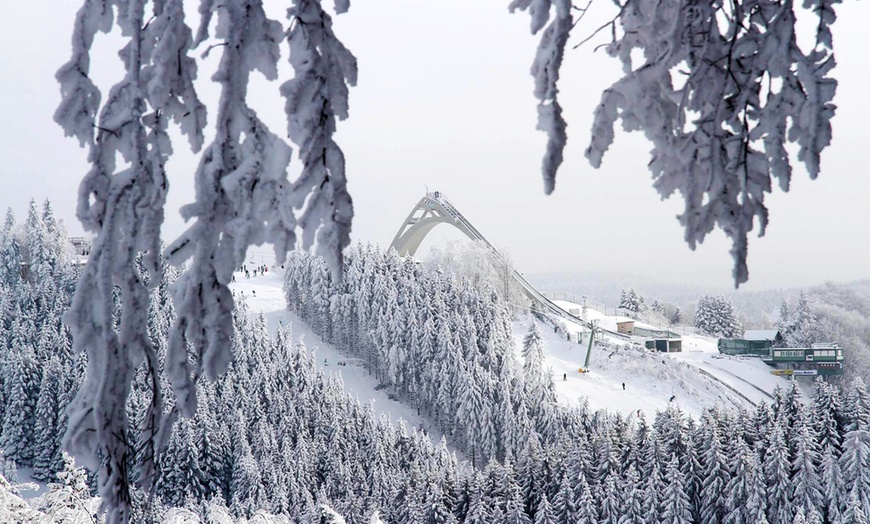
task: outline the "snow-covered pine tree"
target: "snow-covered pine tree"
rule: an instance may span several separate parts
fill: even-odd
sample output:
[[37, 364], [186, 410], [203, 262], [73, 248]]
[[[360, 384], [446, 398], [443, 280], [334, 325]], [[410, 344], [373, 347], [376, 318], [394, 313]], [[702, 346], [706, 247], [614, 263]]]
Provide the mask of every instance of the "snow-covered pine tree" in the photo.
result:
[[802, 508], [798, 508], [796, 512], [792, 521], [791, 520], [792, 524], [807, 524], [806, 516], [805, 512]]
[[593, 497], [589, 486], [584, 475], [580, 480], [575, 489], [575, 494], [579, 492], [578, 503], [577, 501], [578, 513], [577, 524], [597, 524], [599, 521], [599, 517], [596, 500]]
[[726, 488], [731, 480], [727, 459], [725, 455], [716, 421], [708, 413], [702, 419], [699, 454], [702, 466], [701, 475], [702, 489], [700, 493], [701, 508], [700, 508], [702, 522], [719, 523], [723, 522], [728, 512]]
[[646, 477], [640, 480], [643, 486], [642, 521], [646, 524], [652, 524], [662, 522], [663, 517], [662, 513], [664, 484], [658, 459], [652, 463], [651, 471]]
[[[779, 309], [777, 328], [784, 341], [792, 334], [793, 328], [790, 311], [787, 301], [783, 300]], [[785, 346], [784, 342], [782, 345]]]
[[642, 508], [643, 498], [642, 483], [634, 464], [629, 464], [628, 468], [623, 476], [622, 487], [621, 485], [622, 499], [621, 514], [618, 520], [618, 524], [633, 524], [642, 522], [644, 517]]
[[35, 443], [34, 436], [36, 409], [41, 377], [32, 347], [28, 346], [18, 346], [13, 359], [5, 363], [3, 367], [7, 374], [4, 381], [8, 392], [4, 417], [0, 434], [0, 445], [7, 459], [15, 461], [19, 467], [32, 467], [35, 453]]
[[[855, 497], [864, 515], [870, 515], [870, 432], [863, 429], [857, 429], [846, 433], [843, 442], [843, 452], [839, 459], [840, 469], [842, 473], [844, 493], [849, 492], [851, 497]], [[850, 497], [847, 507], [847, 514], [853, 502]]]
[[840, 427], [843, 407], [838, 388], [819, 377], [814, 384], [814, 393], [810, 416], [818, 439], [819, 449], [823, 451], [830, 446], [835, 450], [840, 450], [842, 428]]
[[[45, 229], [45, 237], [47, 257], [46, 261], [50, 267], [52, 276], [59, 267], [65, 266], [71, 262], [69, 244], [67, 234], [62, 225], [56, 218], [50, 201], [46, 199], [43, 204], [42, 213], [42, 219]], [[47, 279], [50, 275], [47, 274], [43, 277]]]
[[772, 523], [789, 522], [793, 515], [792, 497], [790, 480], [791, 476], [791, 466], [789, 460], [789, 452], [782, 425], [778, 418], [774, 423], [767, 444], [767, 452], [764, 459], [763, 469], [765, 481], [767, 488], [767, 518]]
[[34, 199], [30, 199], [27, 214], [23, 228], [22, 261], [26, 266], [31, 282], [38, 282], [51, 276], [51, 267], [50, 254], [47, 248], [47, 231], [40, 211]]
[[481, 480], [479, 474], [475, 473], [469, 489], [470, 500], [467, 512], [463, 521], [464, 523], [473, 524], [486, 524], [490, 522], [491, 514], [491, 510], [486, 503], [485, 499], [486, 495], [481, 490]]
[[806, 291], [802, 290], [799, 295], [798, 302], [787, 325], [788, 327], [787, 331], [783, 336], [783, 341], [786, 347], [810, 347], [813, 343], [822, 342], [822, 336], [815, 313], [813, 312]]
[[60, 412], [67, 406], [60, 406], [60, 379], [62, 372], [61, 365], [57, 357], [53, 356], [43, 367], [38, 399], [35, 408], [33, 436], [34, 440], [33, 479], [45, 482], [53, 479], [56, 473], [63, 468], [63, 462], [56, 461], [60, 456], [57, 436], [59, 425]]
[[791, 481], [793, 488], [792, 500], [795, 507], [806, 515], [810, 514], [813, 509], [823, 507], [824, 498], [822, 494], [822, 487], [818, 470], [820, 459], [818, 451], [818, 437], [808, 420], [803, 419], [799, 422], [795, 432], [797, 441], [795, 445], [796, 452], [792, 464], [792, 477]]
[[767, 516], [767, 492], [762, 463], [757, 454], [753, 451], [750, 456], [751, 469], [749, 470], [748, 489], [747, 498], [745, 504], [748, 522], [768, 523]]
[[598, 498], [598, 506], [599, 522], [602, 524], [618, 524], [622, 511], [622, 506], [617, 487], [615, 474], [609, 474], [604, 480], [602, 484], [603, 489]]
[[8, 208], [6, 214], [2, 233], [0, 249], [0, 287], [4, 287], [7, 289], [13, 289], [17, 284], [20, 279], [20, 265], [21, 261], [20, 252], [21, 248], [17, 236], [15, 218], [11, 208]]
[[526, 380], [537, 379], [542, 373], [544, 362], [543, 342], [541, 334], [537, 327], [537, 323], [533, 321], [530, 325], [526, 335], [523, 340], [522, 354], [524, 359], [523, 369]]
[[724, 297], [718, 296], [704, 295], [699, 299], [695, 313], [695, 321], [694, 325], [703, 333], [714, 336], [730, 337], [734, 337], [738, 336], [741, 330], [740, 325], [732, 306]]
[[867, 514], [864, 510], [863, 505], [857, 492], [857, 487], [854, 487], [850, 493], [846, 505], [845, 510], [842, 515], [842, 520], [838, 521], [844, 524], [868, 524]]
[[826, 522], [838, 522], [844, 509], [846, 500], [846, 491], [844, 487], [844, 482], [838, 459], [832, 446], [827, 446], [823, 451], [820, 464], [821, 476], [821, 481], [824, 488], [824, 503], [820, 509], [826, 518]]
[[845, 431], [853, 431], [859, 429], [870, 430], [870, 392], [860, 376], [856, 376], [852, 381], [847, 394], [846, 395], [842, 413], [845, 420]]
[[642, 312], [646, 309], [645, 298], [632, 288], [627, 291], [623, 289], [621, 293], [619, 308], [627, 312], [628, 314], [636, 316], [638, 313]]
[[727, 512], [722, 521], [725, 524], [739, 524], [752, 521], [748, 518], [749, 509], [746, 504], [751, 488], [754, 464], [758, 458], [742, 438], [737, 438], [729, 447], [729, 455], [733, 460], [730, 480], [725, 490]]
[[555, 524], [562, 521], [557, 520], [556, 515], [550, 503], [546, 493], [543, 493], [541, 497], [535, 512], [534, 524]]
[[675, 308], [669, 318], [669, 322], [672, 326], [680, 324], [682, 321], [682, 316], [680, 308]]
[[685, 490], [685, 481], [683, 473], [680, 470], [679, 461], [676, 455], [673, 455], [671, 459], [667, 462], [666, 475], [666, 486], [663, 494], [662, 507], [662, 522], [666, 524], [688, 524], [692, 522], [691, 504], [688, 496]]
[[554, 515], [557, 522], [576, 522], [578, 519], [578, 509], [574, 497], [574, 490], [570, 482], [569, 475], [565, 471], [561, 478], [558, 494], [553, 504]]

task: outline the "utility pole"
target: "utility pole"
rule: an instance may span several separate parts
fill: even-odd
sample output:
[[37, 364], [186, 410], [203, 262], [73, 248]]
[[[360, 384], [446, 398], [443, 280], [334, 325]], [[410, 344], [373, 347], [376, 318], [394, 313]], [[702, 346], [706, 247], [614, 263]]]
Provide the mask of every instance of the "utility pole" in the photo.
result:
[[589, 324], [590, 330], [589, 341], [587, 351], [583, 368], [584, 372], [588, 372], [591, 357], [591, 353], [596, 331], [598, 324], [598, 319], [594, 319]]

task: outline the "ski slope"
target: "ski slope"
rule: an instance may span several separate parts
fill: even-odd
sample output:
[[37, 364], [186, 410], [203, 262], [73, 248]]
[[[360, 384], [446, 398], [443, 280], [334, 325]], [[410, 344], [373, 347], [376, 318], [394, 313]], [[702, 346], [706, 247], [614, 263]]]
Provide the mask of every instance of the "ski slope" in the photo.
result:
[[[593, 410], [604, 409], [628, 414], [641, 410], [651, 415], [673, 403], [685, 412], [697, 417], [708, 407], [716, 405], [730, 408], [751, 407], [760, 402], [769, 400], [776, 387], [789, 387], [788, 379], [771, 375], [768, 367], [758, 359], [724, 356], [719, 354], [714, 340], [696, 336], [683, 336], [683, 352], [671, 354], [640, 350], [621, 339], [611, 339], [618, 349], [610, 351], [593, 350], [589, 373], [578, 373], [586, 354], [586, 345], [576, 343], [578, 333], [588, 331], [581, 323], [566, 323], [573, 342], [554, 332], [548, 324], [535, 320], [545, 342], [546, 363], [552, 370], [559, 399], [565, 406], [587, 401]], [[372, 402], [375, 413], [404, 422], [410, 427], [424, 430], [436, 442], [442, 437], [437, 429], [411, 407], [390, 398], [385, 390], [377, 389], [377, 381], [362, 367], [314, 334], [307, 325], [287, 309], [282, 290], [283, 276], [282, 271], [272, 271], [265, 275], [247, 279], [239, 272], [230, 287], [237, 296], [244, 295], [251, 314], [263, 314], [272, 333], [279, 323], [292, 330], [294, 339], [302, 338], [310, 351], [316, 352], [318, 366], [325, 374], [341, 376], [346, 392], [364, 402]], [[515, 321], [513, 328], [517, 351], [517, 362], [521, 362], [520, 348], [532, 318]], [[615, 331], [618, 318], [587, 308], [587, 320], [597, 320], [602, 327]], [[561, 307], [580, 307], [569, 302], [556, 302]], [[349, 364], [338, 367], [339, 361]]]
[[[573, 341], [568, 341], [549, 325], [536, 320], [544, 337], [547, 365], [551, 367], [560, 400], [569, 406], [587, 399], [592, 410], [604, 409], [626, 413], [642, 410], [650, 414], [666, 408], [672, 402], [688, 413], [698, 417], [706, 407], [713, 406], [749, 408], [761, 402], [769, 402], [776, 387], [787, 388], [790, 384], [789, 379], [770, 374], [770, 368], [757, 358], [720, 355], [715, 339], [696, 335], [682, 335], [683, 352], [663, 353], [638, 349], [637, 345], [628, 345], [622, 340], [609, 337], [605, 334], [604, 339], [619, 347], [614, 351], [593, 350], [589, 373], [578, 373], [585, 359], [587, 346], [576, 343], [578, 334], [589, 331], [580, 323], [567, 323], [565, 327]], [[615, 331], [617, 322], [626, 317], [609, 316], [587, 307], [586, 316], [588, 321], [597, 320], [599, 326]], [[530, 318], [514, 324], [514, 335], [519, 349], [529, 326]], [[810, 383], [798, 381], [799, 387], [808, 399], [810, 392]], [[561, 308], [581, 308], [576, 303], [555, 301]], [[661, 327], [636, 322], [636, 326], [657, 329]]]
[[[336, 376], [341, 378], [345, 392], [356, 398], [362, 403], [370, 402], [377, 417], [385, 416], [394, 421], [403, 421], [409, 429], [413, 428], [424, 431], [437, 444], [442, 436], [437, 427], [431, 424], [411, 407], [390, 398], [385, 390], [377, 388], [378, 382], [365, 368], [357, 364], [355, 359], [346, 357], [330, 344], [324, 342], [296, 315], [288, 310], [282, 289], [283, 285], [283, 271], [270, 270], [267, 274], [246, 279], [243, 273], [235, 273], [236, 282], [230, 284], [230, 288], [237, 297], [244, 295], [250, 315], [262, 314], [266, 320], [270, 333], [274, 333], [279, 323], [291, 329], [293, 340], [303, 340], [308, 350], [315, 353], [317, 366], [327, 376]], [[339, 361], [346, 365], [339, 366]]]

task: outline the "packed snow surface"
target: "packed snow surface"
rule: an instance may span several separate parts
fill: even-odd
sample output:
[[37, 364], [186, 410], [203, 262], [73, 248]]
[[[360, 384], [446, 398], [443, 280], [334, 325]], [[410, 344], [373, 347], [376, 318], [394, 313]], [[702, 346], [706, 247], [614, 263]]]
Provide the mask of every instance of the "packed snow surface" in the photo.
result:
[[411, 428], [423, 429], [437, 443], [442, 436], [437, 427], [432, 425], [413, 408], [391, 398], [387, 390], [378, 388], [378, 382], [356, 358], [345, 356], [315, 333], [295, 314], [288, 310], [283, 292], [283, 271], [271, 270], [264, 275], [248, 278], [242, 273], [235, 273], [236, 282], [230, 284], [230, 288], [237, 297], [244, 295], [250, 315], [262, 314], [266, 320], [270, 333], [274, 333], [279, 323], [291, 329], [293, 338], [297, 340], [301, 337], [309, 351], [315, 352], [317, 365], [325, 375], [341, 377], [346, 392], [363, 403], [371, 402], [375, 413], [379, 416], [386, 416], [395, 421], [403, 421]]
[[[683, 352], [670, 354], [642, 350], [636, 345], [626, 345], [624, 341], [612, 340], [619, 345], [615, 351], [593, 347], [589, 373], [580, 373], [586, 354], [586, 343], [577, 343], [577, 334], [585, 330], [580, 324], [568, 324], [567, 330], [573, 340], [554, 332], [553, 327], [536, 320], [545, 342], [546, 363], [552, 370], [557, 392], [562, 403], [572, 406], [587, 399], [591, 408], [631, 413], [640, 410], [651, 414], [674, 403], [687, 413], [698, 417], [707, 406], [746, 407], [769, 400], [776, 387], [788, 387], [788, 380], [770, 374], [770, 368], [756, 358], [728, 357], [718, 353], [715, 339], [696, 335], [682, 335]], [[341, 376], [346, 392], [364, 402], [372, 402], [375, 412], [425, 430], [435, 440], [441, 439], [438, 430], [412, 408], [391, 397], [356, 359], [346, 357], [316, 334], [292, 312], [288, 311], [282, 289], [284, 273], [280, 270], [249, 278], [236, 272], [236, 282], [229, 286], [237, 296], [244, 294], [251, 314], [263, 314], [272, 333], [279, 323], [292, 329], [294, 339], [302, 337], [309, 349], [316, 352], [318, 365], [325, 374]], [[598, 319], [600, 327], [616, 331], [616, 322], [624, 317], [609, 316], [587, 308], [587, 319]], [[513, 323], [519, 362], [522, 340], [529, 328], [530, 319], [521, 319]], [[580, 308], [575, 303], [557, 302], [562, 308]], [[636, 326], [656, 328], [637, 321]]]
[[[557, 392], [562, 402], [569, 405], [587, 400], [593, 410], [604, 409], [626, 413], [642, 410], [650, 414], [664, 409], [672, 402], [688, 413], [697, 416], [708, 406], [748, 407], [770, 399], [777, 386], [785, 389], [790, 384], [787, 378], [772, 375], [769, 367], [758, 358], [721, 356], [717, 348], [717, 339], [698, 335], [681, 335], [683, 352], [665, 353], [645, 350], [619, 339], [605, 339], [619, 347], [615, 350], [600, 349], [594, 344], [588, 373], [580, 373], [587, 353], [586, 337], [582, 344], [577, 342], [578, 334], [588, 331], [579, 323], [565, 325], [571, 340], [561, 334], [555, 333], [553, 327], [536, 320], [544, 337], [547, 365], [552, 369]], [[616, 332], [618, 321], [631, 320], [626, 317], [612, 316], [587, 308], [586, 320], [597, 320], [600, 327]], [[529, 327], [529, 319], [514, 323], [514, 335], [519, 347]], [[563, 301], [555, 301], [563, 309], [581, 309], [580, 305]], [[661, 330], [666, 328], [635, 321], [635, 326]], [[799, 384], [807, 397], [808, 384]], [[669, 328], [679, 333], [681, 329]]]

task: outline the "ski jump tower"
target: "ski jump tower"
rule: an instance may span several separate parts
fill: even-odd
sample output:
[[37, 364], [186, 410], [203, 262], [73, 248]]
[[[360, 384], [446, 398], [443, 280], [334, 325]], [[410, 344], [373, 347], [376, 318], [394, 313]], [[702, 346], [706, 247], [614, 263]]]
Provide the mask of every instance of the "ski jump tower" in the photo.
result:
[[420, 245], [431, 230], [436, 226], [443, 223], [454, 226], [467, 236], [474, 241], [481, 241], [500, 257], [494, 246], [487, 241], [479, 231], [471, 225], [440, 191], [428, 192], [422, 199], [421, 199], [408, 216], [392, 241], [391, 246], [402, 256], [414, 256]]
[[[499, 260], [505, 260], [501, 254], [450, 202], [440, 191], [428, 192], [417, 204], [400, 227], [391, 244], [391, 248], [395, 249], [400, 256], [414, 256], [421, 243], [433, 228], [440, 224], [448, 224], [456, 228], [472, 240], [480, 242], [487, 246]], [[602, 331], [611, 336], [621, 339], [629, 339], [626, 335], [596, 327], [576, 316], [572, 315], [548, 299], [536, 289], [514, 268], [513, 277], [521, 287], [532, 303], [533, 308], [541, 313], [584, 325], [591, 330]]]

